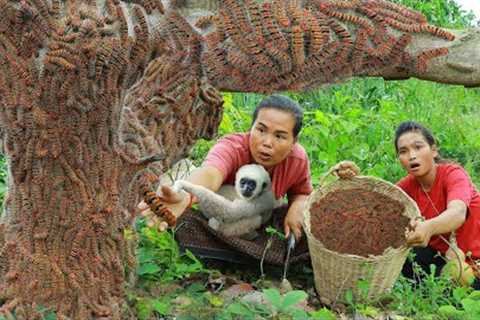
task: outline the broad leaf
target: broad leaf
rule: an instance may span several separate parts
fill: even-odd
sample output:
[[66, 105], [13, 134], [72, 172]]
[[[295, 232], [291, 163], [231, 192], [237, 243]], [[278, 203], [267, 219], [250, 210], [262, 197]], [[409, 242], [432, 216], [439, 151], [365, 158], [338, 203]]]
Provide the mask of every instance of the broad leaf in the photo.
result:
[[137, 270], [137, 274], [141, 276], [144, 275], [149, 274], [153, 274], [157, 273], [162, 270], [161, 269], [157, 264], [152, 263], [148, 263], [141, 265]]
[[308, 296], [307, 293], [301, 290], [296, 290], [286, 293], [283, 300], [282, 309], [285, 310], [289, 307], [295, 305], [300, 302], [305, 300]]

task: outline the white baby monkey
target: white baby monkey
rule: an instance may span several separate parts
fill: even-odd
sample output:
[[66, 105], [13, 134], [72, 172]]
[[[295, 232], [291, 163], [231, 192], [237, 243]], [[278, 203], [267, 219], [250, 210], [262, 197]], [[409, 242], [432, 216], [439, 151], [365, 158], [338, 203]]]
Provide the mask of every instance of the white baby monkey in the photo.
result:
[[235, 182], [235, 186], [229, 185], [223, 185], [217, 193], [214, 192], [202, 186], [196, 185], [184, 180], [177, 180], [174, 184], [173, 188], [177, 191], [184, 190], [192, 194], [197, 197], [200, 209], [206, 218], [209, 219], [208, 223], [211, 228], [220, 232], [227, 236], [243, 236], [249, 238], [255, 237], [255, 230], [268, 220], [271, 216], [272, 210], [276, 207], [278, 203], [272, 190], [271, 181], [268, 173], [261, 165], [253, 164], [241, 166], [236, 174]]

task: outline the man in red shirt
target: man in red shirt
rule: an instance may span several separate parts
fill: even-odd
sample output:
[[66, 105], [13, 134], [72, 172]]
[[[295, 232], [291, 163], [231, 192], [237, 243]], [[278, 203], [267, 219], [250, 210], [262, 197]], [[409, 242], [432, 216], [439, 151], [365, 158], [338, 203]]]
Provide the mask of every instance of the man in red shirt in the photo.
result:
[[[303, 210], [307, 197], [312, 191], [308, 157], [302, 146], [297, 143], [297, 138], [302, 126], [303, 113], [299, 105], [288, 97], [277, 95], [272, 95], [261, 101], [254, 112], [251, 129], [248, 133], [232, 134], [223, 138], [211, 149], [202, 166], [194, 171], [186, 180], [205, 187], [213, 191], [218, 191], [223, 184], [233, 184], [236, 172], [243, 165], [253, 163], [262, 165], [270, 175], [275, 196], [279, 199], [287, 195], [289, 203], [289, 207], [284, 222], [284, 230], [287, 238], [291, 231], [298, 240], [302, 235]], [[193, 196], [174, 192], [169, 186], [160, 186], [159, 192], [166, 205], [178, 216], [182, 214], [188, 206]], [[147, 205], [143, 202], [138, 205], [145, 216], [149, 217]]]

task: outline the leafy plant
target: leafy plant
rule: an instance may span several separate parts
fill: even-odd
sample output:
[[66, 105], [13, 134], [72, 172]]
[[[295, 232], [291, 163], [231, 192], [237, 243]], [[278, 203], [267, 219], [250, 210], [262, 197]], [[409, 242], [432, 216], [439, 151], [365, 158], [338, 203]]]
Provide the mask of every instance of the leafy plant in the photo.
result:
[[167, 299], [149, 298], [136, 298], [135, 307], [137, 312], [137, 316], [139, 320], [146, 320], [151, 318], [154, 313], [159, 315], [164, 316], [168, 315], [171, 309], [171, 306], [168, 301], [164, 301]]
[[284, 233], [271, 226], [267, 226], [265, 230], [268, 235], [273, 237], [274, 236], [278, 237], [281, 240], [285, 240], [286, 238]]
[[443, 305], [439, 307], [438, 312], [441, 318], [448, 319], [453, 319], [472, 320], [480, 318], [480, 291], [472, 291], [466, 288], [460, 287], [453, 290], [453, 297], [457, 305]]
[[138, 250], [138, 265], [137, 273], [142, 280], [159, 281], [163, 282], [182, 279], [188, 276], [196, 273], [207, 272], [204, 268], [202, 264], [191, 252], [187, 250], [181, 254], [179, 248], [174, 238], [174, 231], [168, 231], [160, 232], [155, 228], [140, 227], [140, 244]]
[[310, 312], [309, 316], [310, 316], [311, 319], [318, 320], [336, 320], [337, 318], [334, 312], [324, 307], [316, 311]]
[[263, 304], [242, 302], [235, 302], [228, 305], [219, 317], [219, 319], [290, 319], [294, 320], [299, 319], [322, 319], [329, 320], [328, 315], [332, 313], [325, 311], [320, 311], [310, 315], [305, 311], [297, 306], [296, 305], [304, 301], [307, 297], [306, 291], [296, 290], [288, 292], [283, 295], [275, 288], [270, 289], [265, 289], [262, 291], [267, 303]]
[[304, 319], [308, 317], [305, 311], [298, 308], [295, 305], [303, 301], [307, 298], [307, 294], [301, 290], [295, 290], [288, 292], [283, 295], [282, 296], [277, 289], [273, 288], [271, 289], [264, 289], [263, 292], [266, 298], [271, 305], [271, 309], [272, 315], [282, 314], [286, 314], [290, 315], [295, 319]]

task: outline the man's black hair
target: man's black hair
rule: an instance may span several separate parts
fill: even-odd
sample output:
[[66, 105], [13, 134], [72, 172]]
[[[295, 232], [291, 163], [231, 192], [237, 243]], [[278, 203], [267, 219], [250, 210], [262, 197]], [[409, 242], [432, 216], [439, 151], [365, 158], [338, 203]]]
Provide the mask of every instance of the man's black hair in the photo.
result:
[[298, 103], [288, 97], [280, 95], [270, 95], [262, 100], [257, 106], [253, 114], [252, 127], [257, 118], [258, 114], [261, 109], [274, 109], [290, 113], [294, 117], [295, 123], [293, 130], [293, 135], [296, 139], [301, 129], [303, 124], [303, 111]]

